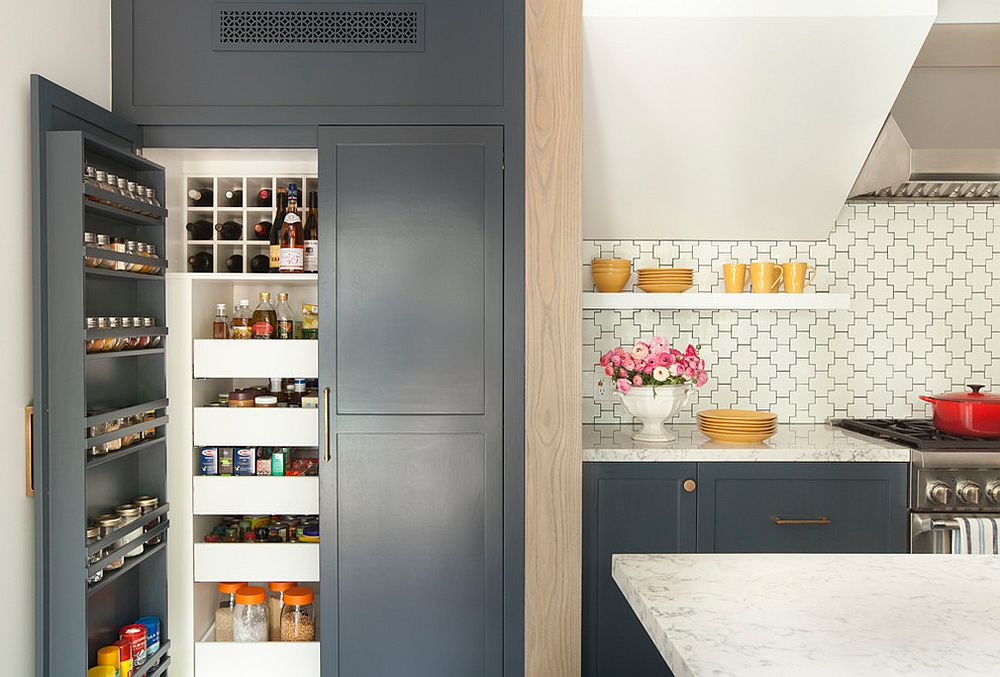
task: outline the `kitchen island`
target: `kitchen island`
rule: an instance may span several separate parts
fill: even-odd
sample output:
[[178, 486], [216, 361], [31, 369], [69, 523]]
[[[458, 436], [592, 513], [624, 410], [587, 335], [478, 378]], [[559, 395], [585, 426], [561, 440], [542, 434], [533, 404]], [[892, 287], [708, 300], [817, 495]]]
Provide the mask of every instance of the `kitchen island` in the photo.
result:
[[1000, 619], [995, 612], [1000, 589], [1000, 558], [989, 556], [902, 555], [712, 554], [631, 555], [617, 554], [613, 556], [612, 576], [675, 677], [834, 676], [1000, 675]]

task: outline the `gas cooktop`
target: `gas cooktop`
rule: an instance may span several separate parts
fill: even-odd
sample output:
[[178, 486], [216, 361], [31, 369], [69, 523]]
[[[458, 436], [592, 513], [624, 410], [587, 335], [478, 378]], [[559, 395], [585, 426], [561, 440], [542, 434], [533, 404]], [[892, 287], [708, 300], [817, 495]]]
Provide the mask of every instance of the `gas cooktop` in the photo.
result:
[[877, 438], [908, 446], [915, 449], [931, 451], [936, 450], [983, 450], [1000, 451], [1000, 440], [958, 436], [946, 434], [937, 430], [930, 419], [848, 419], [831, 419], [833, 425]]

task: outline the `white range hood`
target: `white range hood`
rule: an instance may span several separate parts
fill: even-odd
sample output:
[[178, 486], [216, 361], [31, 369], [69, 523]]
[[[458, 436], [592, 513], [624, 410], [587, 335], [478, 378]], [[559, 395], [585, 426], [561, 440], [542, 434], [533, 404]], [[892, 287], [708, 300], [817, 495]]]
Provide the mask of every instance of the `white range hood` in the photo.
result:
[[827, 236], [937, 15], [937, 0], [584, 0], [584, 238], [594, 239], [820, 239]]

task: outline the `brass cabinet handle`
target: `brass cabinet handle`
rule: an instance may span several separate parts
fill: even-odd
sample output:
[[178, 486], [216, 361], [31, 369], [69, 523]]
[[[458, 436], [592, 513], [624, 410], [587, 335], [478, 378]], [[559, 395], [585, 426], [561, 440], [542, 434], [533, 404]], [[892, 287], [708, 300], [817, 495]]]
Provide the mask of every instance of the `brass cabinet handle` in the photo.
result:
[[323, 423], [324, 435], [325, 461], [328, 462], [331, 460], [329, 408], [330, 392], [330, 387], [325, 387], [323, 393]]
[[688, 479], [683, 482], [683, 488], [685, 492], [689, 493], [693, 493], [697, 488], [697, 484], [695, 480], [691, 479]]
[[807, 518], [801, 519], [789, 518], [785, 518], [778, 516], [774, 516], [772, 519], [774, 524], [779, 526], [790, 525], [821, 525], [823, 526], [832, 524], [832, 521], [828, 517], [822, 516], [815, 518]]
[[33, 479], [33, 416], [34, 408], [31, 404], [24, 407], [25, 427], [25, 490], [26, 496], [31, 497], [35, 496], [35, 491]]

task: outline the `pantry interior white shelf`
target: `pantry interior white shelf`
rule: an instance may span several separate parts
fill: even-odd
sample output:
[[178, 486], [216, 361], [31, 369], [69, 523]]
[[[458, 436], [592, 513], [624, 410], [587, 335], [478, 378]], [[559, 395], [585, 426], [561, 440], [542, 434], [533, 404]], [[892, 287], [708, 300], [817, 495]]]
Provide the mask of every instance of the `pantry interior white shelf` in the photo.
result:
[[725, 309], [826, 310], [849, 309], [852, 296], [842, 293], [803, 293], [799, 294], [777, 293], [770, 294], [702, 292], [668, 293], [623, 292], [618, 293], [583, 292], [582, 303], [584, 309], [687, 309], [704, 310]]
[[320, 677], [320, 642], [218, 642], [210, 641], [214, 634], [214, 627], [203, 641], [195, 643], [195, 661], [196, 677], [218, 677], [222, 675], [239, 675], [243, 677], [271, 677], [275, 675], [293, 675], [297, 677]]
[[291, 283], [318, 283], [318, 273], [209, 273], [175, 272], [177, 273], [167, 273], [167, 279], [183, 279], [213, 281], [254, 282], [272, 282], [280, 284]]
[[193, 480], [193, 510], [196, 515], [257, 514], [319, 514], [319, 477], [290, 476], [282, 477], [271, 476], [237, 477], [196, 476]]
[[267, 378], [277, 373], [286, 377], [313, 378], [318, 377], [318, 340], [230, 340], [196, 339], [193, 344], [194, 378]]
[[318, 410], [314, 408], [208, 407], [195, 407], [193, 411], [193, 443], [197, 446], [271, 446], [318, 447]]
[[237, 580], [258, 581], [283, 580], [311, 582], [319, 581], [319, 543], [194, 543], [194, 581], [199, 582], [211, 582]]

